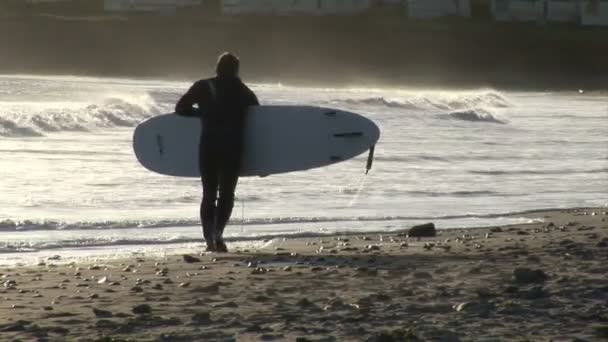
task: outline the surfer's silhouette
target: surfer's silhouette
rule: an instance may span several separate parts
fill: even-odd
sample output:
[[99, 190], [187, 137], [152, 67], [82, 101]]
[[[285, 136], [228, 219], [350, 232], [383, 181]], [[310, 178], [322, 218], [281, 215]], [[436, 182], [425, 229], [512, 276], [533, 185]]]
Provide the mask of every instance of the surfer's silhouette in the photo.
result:
[[202, 118], [203, 126], [199, 149], [199, 165], [203, 189], [203, 197], [200, 208], [200, 214], [204, 238], [206, 242], [208, 251], [227, 252], [227, 248], [223, 238], [223, 231], [232, 213], [235, 191], [238, 180], [242, 151], [244, 120], [248, 106], [259, 105], [256, 95], [239, 78], [239, 60], [234, 54], [224, 53], [219, 57], [216, 68], [216, 77], [200, 80], [194, 83], [178, 102], [174, 111], [179, 115]]

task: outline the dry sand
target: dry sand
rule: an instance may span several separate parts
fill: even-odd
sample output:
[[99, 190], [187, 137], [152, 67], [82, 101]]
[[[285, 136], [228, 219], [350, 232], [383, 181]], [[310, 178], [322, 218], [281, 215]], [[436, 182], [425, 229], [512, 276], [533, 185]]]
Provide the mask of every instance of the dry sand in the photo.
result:
[[188, 256], [178, 255], [163, 258], [143, 257], [97, 264], [56, 264], [51, 260], [36, 266], [0, 269], [0, 340], [101, 341], [143, 340], [164, 341], [499, 341], [507, 340], [556, 341], [595, 341], [608, 339], [608, 217], [606, 208], [560, 210], [529, 213], [529, 218], [542, 218], [544, 222], [512, 226], [469, 229], [440, 230], [435, 238], [408, 238], [405, 233], [338, 236], [310, 239], [278, 239], [260, 250], [240, 250], [230, 254], [201, 254], [194, 250]]

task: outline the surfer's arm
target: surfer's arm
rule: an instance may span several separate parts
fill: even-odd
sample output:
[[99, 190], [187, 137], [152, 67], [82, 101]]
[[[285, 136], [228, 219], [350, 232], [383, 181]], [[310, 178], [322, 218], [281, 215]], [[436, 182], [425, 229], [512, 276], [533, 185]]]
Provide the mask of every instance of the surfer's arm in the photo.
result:
[[247, 89], [248, 95], [248, 105], [251, 106], [258, 106], [260, 105], [257, 97], [254, 92], [249, 89]]
[[201, 117], [201, 111], [193, 105], [199, 101], [200, 88], [200, 84], [201, 83], [197, 82], [183, 95], [177, 103], [175, 107], [175, 112], [179, 115], [189, 117]]

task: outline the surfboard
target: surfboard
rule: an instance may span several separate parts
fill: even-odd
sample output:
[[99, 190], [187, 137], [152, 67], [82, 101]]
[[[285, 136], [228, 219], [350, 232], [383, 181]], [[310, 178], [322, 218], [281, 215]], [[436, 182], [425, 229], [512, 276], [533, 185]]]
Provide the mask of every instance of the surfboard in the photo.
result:
[[[374, 122], [358, 114], [335, 109], [309, 106], [256, 106], [249, 109], [246, 115], [243, 157], [240, 176], [263, 176], [318, 168], [350, 159], [365, 152], [375, 145], [380, 136], [380, 130]], [[136, 126], [133, 137], [133, 147], [137, 160], [148, 170], [165, 175], [184, 177], [200, 177], [199, 169], [198, 152], [202, 120], [195, 118], [183, 117], [173, 113], [152, 117]]]

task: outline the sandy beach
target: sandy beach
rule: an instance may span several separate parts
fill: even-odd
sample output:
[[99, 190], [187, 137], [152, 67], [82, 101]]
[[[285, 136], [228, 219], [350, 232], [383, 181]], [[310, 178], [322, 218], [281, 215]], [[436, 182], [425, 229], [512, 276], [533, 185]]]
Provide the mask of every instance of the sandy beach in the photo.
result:
[[229, 254], [201, 254], [202, 247], [185, 255], [100, 261], [94, 264], [62, 263], [60, 258], [35, 265], [1, 269], [0, 340], [99, 341], [350, 341], [595, 341], [608, 339], [608, 215], [606, 207], [550, 211], [539, 211], [526, 214], [535, 223], [498, 227], [438, 230], [435, 237], [408, 237], [408, 229], [390, 234], [342, 235], [302, 239], [274, 239], [258, 250], [238, 249]]

